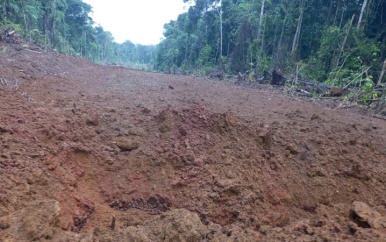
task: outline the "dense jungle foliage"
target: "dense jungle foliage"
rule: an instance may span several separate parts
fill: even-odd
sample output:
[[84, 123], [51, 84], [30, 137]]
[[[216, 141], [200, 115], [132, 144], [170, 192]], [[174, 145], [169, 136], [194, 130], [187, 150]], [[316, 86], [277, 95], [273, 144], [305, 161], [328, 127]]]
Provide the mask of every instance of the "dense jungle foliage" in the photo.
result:
[[0, 30], [14, 30], [19, 34], [25, 37], [31, 42], [42, 45], [46, 48], [54, 49], [63, 53], [84, 57], [98, 63], [109, 64], [121, 64], [140, 67], [154, 62], [155, 57], [156, 46], [145, 46], [127, 41], [121, 44], [115, 42], [111, 33], [106, 31], [100, 26], [95, 26], [94, 22], [90, 16], [92, 10], [91, 6], [81, 0], [0, 0]]
[[252, 80], [265, 75], [275, 69], [287, 74], [299, 75], [306, 79], [343, 87], [359, 87], [364, 94], [360, 96], [368, 101], [376, 99], [383, 94], [382, 88], [375, 89], [385, 81], [385, 77], [382, 73], [386, 64], [386, 0], [226, 0], [183, 0], [187, 2], [191, 2], [191, 6], [187, 12], [179, 15], [178, 19], [165, 25], [165, 38], [159, 45], [156, 60], [156, 69], [169, 72], [198, 70], [204, 72], [213, 68], [218, 68], [227, 73], [235, 74], [248, 72]]

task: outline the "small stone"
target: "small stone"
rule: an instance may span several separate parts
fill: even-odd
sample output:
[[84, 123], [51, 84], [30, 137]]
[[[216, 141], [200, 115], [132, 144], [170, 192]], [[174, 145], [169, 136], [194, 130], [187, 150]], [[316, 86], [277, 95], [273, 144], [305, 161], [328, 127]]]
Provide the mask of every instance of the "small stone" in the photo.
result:
[[216, 192], [212, 192], [208, 194], [208, 197], [214, 200], [217, 200], [219, 198], [219, 194]]
[[183, 158], [184, 163], [187, 164], [191, 164], [193, 161], [194, 163], [195, 157], [193, 152], [187, 152], [187, 153]]
[[55, 227], [58, 223], [61, 208], [59, 206], [59, 202], [54, 200], [45, 200], [43, 201], [35, 201], [24, 209], [15, 212], [4, 217], [0, 219], [0, 230], [5, 229], [2, 239], [5, 237], [7, 239], [4, 241], [44, 241], [52, 239], [55, 232]]
[[349, 141], [349, 144], [352, 145], [356, 145], [357, 144], [357, 140], [353, 139]]
[[[0, 218], [10, 213], [8, 211], [6, 208], [2, 207], [0, 207]], [[2, 175], [1, 172], [0, 175]], [[0, 221], [1, 223], [1, 218]]]
[[9, 132], [9, 130], [4, 126], [0, 124], [0, 134], [3, 133]]
[[318, 114], [313, 114], [311, 117], [312, 122], [314, 120], [320, 120], [321, 119], [320, 116], [316, 115]]
[[144, 134], [144, 130], [140, 128], [131, 128], [128, 130], [128, 134], [130, 135], [142, 137]]
[[314, 235], [314, 233], [315, 233], [313, 228], [309, 226], [305, 226], [305, 233], [309, 235]]
[[184, 127], [180, 127], [179, 132], [182, 136], [186, 136], [187, 135], [187, 131]]
[[290, 151], [291, 154], [295, 155], [299, 153], [299, 151], [298, 147], [294, 144], [288, 144], [286, 148], [286, 150]]
[[168, 125], [167, 124], [163, 124], [159, 129], [160, 132], [163, 133], [170, 132], [172, 128]]
[[0, 220], [0, 230], [4, 230], [9, 228], [10, 226], [10, 225], [9, 221], [3, 218], [1, 219]]
[[142, 111], [144, 114], [150, 114], [151, 112], [151, 110], [150, 109], [145, 107]]
[[17, 122], [21, 124], [25, 124], [26, 122], [26, 121], [22, 119], [18, 119]]
[[265, 150], [270, 150], [272, 145], [273, 137], [272, 129], [268, 125], [264, 125], [263, 129], [261, 130], [260, 131], [259, 137], [260, 137]]
[[86, 124], [89, 126], [97, 126], [99, 125], [99, 121], [97, 117], [88, 117], [86, 120]]
[[382, 229], [382, 230], [386, 228], [386, 218], [381, 216], [381, 214], [375, 210], [365, 203], [363, 202], [356, 201], [354, 202], [353, 203], [353, 207], [351, 210], [350, 214], [350, 218], [360, 227], [365, 228]]
[[133, 138], [122, 138], [116, 141], [116, 143], [121, 152], [130, 151], [131, 151], [135, 150], [139, 148], [139, 139], [135, 137], [131, 137]]

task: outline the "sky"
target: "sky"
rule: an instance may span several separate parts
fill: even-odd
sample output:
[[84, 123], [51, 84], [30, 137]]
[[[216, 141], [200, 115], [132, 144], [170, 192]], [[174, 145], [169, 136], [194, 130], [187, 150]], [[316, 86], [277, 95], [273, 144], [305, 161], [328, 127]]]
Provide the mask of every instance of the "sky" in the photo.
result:
[[158, 44], [163, 36], [163, 25], [170, 22], [170, 20], [176, 20], [179, 14], [187, 11], [182, 0], [82, 0], [93, 7], [93, 12], [91, 16], [96, 23], [102, 26], [105, 31], [111, 32], [114, 38], [117, 43], [122, 43], [127, 40], [129, 40], [135, 44], [152, 45]]

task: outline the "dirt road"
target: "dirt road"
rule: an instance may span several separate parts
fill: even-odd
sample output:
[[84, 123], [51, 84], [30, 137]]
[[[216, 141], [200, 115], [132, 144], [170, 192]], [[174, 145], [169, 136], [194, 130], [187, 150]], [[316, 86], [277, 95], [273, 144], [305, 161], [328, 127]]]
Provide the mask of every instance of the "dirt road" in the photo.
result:
[[330, 107], [285, 96], [272, 87], [264, 86], [258, 89], [249, 89], [236, 86], [229, 81], [221, 82], [192, 77], [167, 75], [123, 68], [99, 66], [77, 58], [0, 43], [0, 241], [39, 240], [66, 241], [108, 241], [112, 239], [120, 241], [386, 241], [386, 122], [355, 111]]

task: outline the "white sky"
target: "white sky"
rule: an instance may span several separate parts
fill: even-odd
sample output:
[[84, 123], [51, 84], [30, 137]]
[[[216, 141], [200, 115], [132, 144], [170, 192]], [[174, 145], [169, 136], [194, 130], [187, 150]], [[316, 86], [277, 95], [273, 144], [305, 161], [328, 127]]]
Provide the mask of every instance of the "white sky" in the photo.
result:
[[171, 20], [176, 20], [179, 14], [185, 11], [183, 0], [82, 0], [93, 7], [93, 12], [91, 16], [96, 23], [101, 25], [105, 31], [111, 32], [116, 42], [121, 43], [127, 40], [134, 42], [132, 43], [147, 45], [154, 44], [158, 44], [163, 36], [163, 25]]

